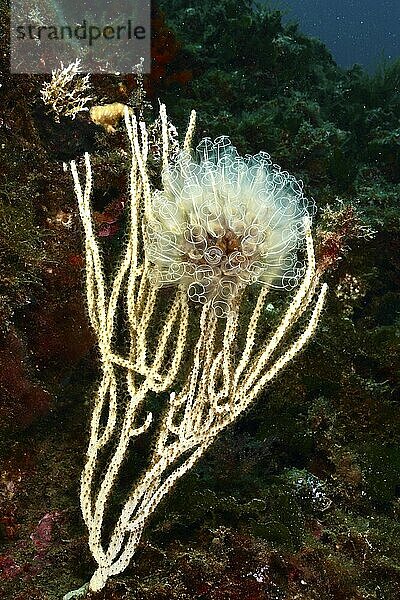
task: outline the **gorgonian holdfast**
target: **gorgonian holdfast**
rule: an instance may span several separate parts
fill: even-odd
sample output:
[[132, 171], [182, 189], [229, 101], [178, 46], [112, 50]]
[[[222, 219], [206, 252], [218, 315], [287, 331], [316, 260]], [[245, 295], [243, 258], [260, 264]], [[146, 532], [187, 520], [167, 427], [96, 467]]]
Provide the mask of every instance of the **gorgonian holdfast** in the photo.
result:
[[195, 158], [186, 150], [180, 151], [173, 161], [168, 163], [162, 174], [163, 190], [153, 192], [150, 215], [146, 222], [146, 246], [148, 259], [152, 265], [151, 280], [156, 286], [183, 285], [192, 301], [202, 304], [210, 301], [218, 317], [226, 316], [232, 306], [232, 302], [247, 285], [257, 282], [269, 287], [294, 289], [304, 273], [304, 263], [298, 259], [298, 249], [304, 245], [306, 217], [311, 217], [314, 210], [314, 202], [306, 199], [300, 182], [272, 162], [269, 155], [264, 152], [242, 158], [226, 136], [220, 136], [214, 142], [207, 137], [197, 145]]

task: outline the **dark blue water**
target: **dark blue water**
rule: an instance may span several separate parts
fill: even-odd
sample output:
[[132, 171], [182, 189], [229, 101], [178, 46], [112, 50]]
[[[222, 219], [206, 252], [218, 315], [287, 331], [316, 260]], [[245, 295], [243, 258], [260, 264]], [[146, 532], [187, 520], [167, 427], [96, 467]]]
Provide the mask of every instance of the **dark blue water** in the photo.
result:
[[285, 13], [284, 21], [298, 21], [304, 33], [317, 37], [323, 41], [331, 51], [339, 66], [348, 67], [356, 63], [360, 64], [369, 70], [373, 70], [384, 58], [390, 60], [400, 57], [400, 0], [260, 0], [270, 7], [278, 8]]

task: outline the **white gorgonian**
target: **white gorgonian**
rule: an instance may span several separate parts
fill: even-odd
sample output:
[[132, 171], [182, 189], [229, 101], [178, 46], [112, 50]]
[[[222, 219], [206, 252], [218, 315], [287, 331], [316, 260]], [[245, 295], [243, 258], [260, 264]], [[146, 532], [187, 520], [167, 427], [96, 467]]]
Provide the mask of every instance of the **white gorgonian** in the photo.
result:
[[306, 199], [303, 193], [302, 183], [272, 163], [269, 155], [263, 152], [253, 156], [241, 157], [226, 136], [215, 140], [203, 139], [196, 149], [196, 159], [183, 150], [163, 173], [163, 189], [153, 193], [150, 212], [146, 224], [146, 249], [151, 268], [151, 281], [157, 286], [182, 285], [186, 290], [191, 301], [203, 304], [210, 301], [217, 316], [222, 317], [227, 315], [234, 301], [245, 287], [256, 282], [270, 287], [291, 289], [295, 287], [303, 273], [303, 263], [298, 259], [297, 252], [304, 240], [306, 223], [314, 209], [314, 203]]

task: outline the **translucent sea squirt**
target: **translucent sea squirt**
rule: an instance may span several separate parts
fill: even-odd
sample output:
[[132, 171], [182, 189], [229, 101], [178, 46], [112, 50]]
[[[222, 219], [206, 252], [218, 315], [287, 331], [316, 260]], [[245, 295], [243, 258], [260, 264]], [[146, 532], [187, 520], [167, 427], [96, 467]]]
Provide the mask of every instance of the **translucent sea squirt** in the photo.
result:
[[146, 222], [146, 249], [151, 268], [152, 281], [156, 286], [183, 285], [192, 301], [200, 304], [211, 303], [217, 316], [222, 318], [228, 314], [233, 299], [247, 286], [256, 282], [270, 287], [294, 289], [304, 272], [303, 263], [298, 260], [297, 252], [304, 242], [306, 217], [310, 217], [314, 209], [314, 201], [307, 200], [303, 193], [302, 183], [272, 163], [269, 155], [263, 152], [252, 156], [241, 157], [226, 136], [214, 140], [206, 138], [198, 144], [194, 158], [188, 151], [181, 151], [162, 173], [163, 189], [153, 193], [150, 215]]

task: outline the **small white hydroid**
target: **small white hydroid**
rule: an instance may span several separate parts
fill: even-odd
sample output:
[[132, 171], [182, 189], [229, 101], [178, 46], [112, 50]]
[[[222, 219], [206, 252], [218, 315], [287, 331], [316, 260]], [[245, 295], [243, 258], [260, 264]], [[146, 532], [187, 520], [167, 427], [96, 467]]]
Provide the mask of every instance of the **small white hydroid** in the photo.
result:
[[153, 193], [150, 214], [146, 222], [146, 249], [151, 268], [151, 280], [155, 286], [180, 285], [186, 289], [190, 300], [202, 304], [211, 303], [217, 316], [226, 316], [238, 294], [247, 286], [255, 282], [272, 287], [292, 289], [303, 274], [303, 263], [298, 259], [297, 252], [303, 243], [305, 235], [305, 223], [309, 221], [315, 204], [304, 197], [302, 184], [272, 163], [269, 155], [263, 152], [253, 156], [240, 157], [228, 137], [219, 137], [214, 142], [206, 137], [197, 147], [195, 159], [187, 151], [181, 151], [173, 162], [163, 171], [163, 190]]

